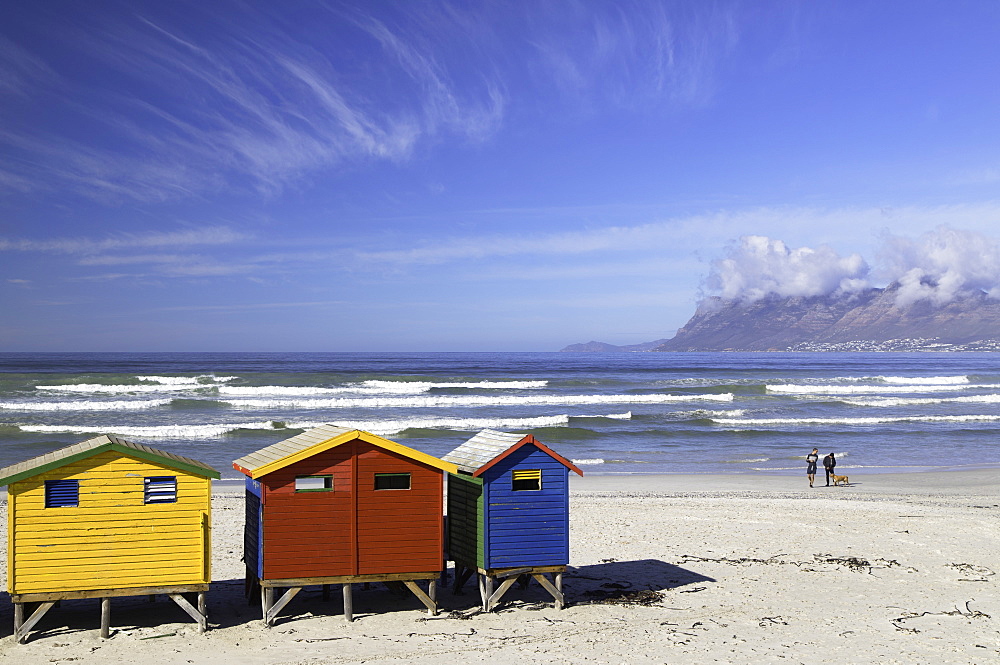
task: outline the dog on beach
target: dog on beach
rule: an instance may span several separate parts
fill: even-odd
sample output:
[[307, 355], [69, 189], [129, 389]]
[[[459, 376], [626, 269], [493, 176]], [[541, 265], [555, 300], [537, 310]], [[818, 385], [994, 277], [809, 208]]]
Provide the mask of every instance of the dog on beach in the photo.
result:
[[831, 474], [834, 486], [841, 485], [845, 486], [849, 484], [849, 477], [845, 475], [841, 475]]

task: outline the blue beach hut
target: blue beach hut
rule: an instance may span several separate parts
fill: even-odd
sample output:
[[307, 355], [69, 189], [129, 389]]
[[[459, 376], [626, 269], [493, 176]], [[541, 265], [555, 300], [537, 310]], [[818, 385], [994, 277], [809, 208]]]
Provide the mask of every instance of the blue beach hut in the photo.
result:
[[[455, 562], [455, 592], [477, 572], [484, 610], [491, 610], [516, 580], [534, 578], [552, 595], [558, 608], [563, 607], [562, 578], [569, 560], [569, 471], [584, 475], [580, 469], [530, 435], [484, 430], [442, 458], [458, 467], [458, 473], [449, 473], [447, 510], [448, 514], [447, 547], [449, 558]], [[502, 581], [494, 591], [494, 582]]]

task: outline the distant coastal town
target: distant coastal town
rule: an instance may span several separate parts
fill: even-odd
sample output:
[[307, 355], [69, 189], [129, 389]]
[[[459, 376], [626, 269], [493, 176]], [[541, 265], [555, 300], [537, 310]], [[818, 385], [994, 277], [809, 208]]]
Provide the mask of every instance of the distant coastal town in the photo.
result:
[[974, 352], [993, 352], [1000, 351], [1000, 340], [994, 339], [980, 340], [964, 343], [949, 343], [941, 342], [939, 338], [905, 338], [881, 341], [861, 340], [836, 343], [804, 342], [790, 346], [786, 350], [792, 352]]

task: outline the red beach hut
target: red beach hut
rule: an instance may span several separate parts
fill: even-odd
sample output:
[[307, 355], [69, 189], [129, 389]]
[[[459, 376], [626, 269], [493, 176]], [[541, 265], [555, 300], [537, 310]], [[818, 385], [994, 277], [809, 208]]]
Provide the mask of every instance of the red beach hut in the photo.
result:
[[[443, 568], [443, 493], [445, 473], [458, 470], [455, 465], [368, 432], [331, 425], [323, 425], [235, 460], [234, 468], [246, 475], [246, 513], [244, 559], [246, 563], [248, 588], [255, 582], [260, 585], [265, 625], [271, 625], [284, 605], [305, 586], [343, 584], [345, 618], [351, 621], [351, 584], [358, 582], [403, 582], [432, 612], [436, 613], [435, 582]], [[274, 588], [288, 588], [280, 599], [274, 600]], [[417, 580], [428, 580], [427, 593], [417, 587]]]

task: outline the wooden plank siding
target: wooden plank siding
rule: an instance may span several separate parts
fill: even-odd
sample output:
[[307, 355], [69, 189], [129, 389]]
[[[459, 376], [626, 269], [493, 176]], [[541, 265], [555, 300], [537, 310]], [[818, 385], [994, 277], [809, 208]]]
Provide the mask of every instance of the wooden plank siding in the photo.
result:
[[[397, 453], [363, 441], [355, 441], [356, 464], [358, 574], [406, 573], [441, 570], [443, 558], [443, 472]], [[410, 473], [410, 490], [375, 490], [375, 475], [384, 473]]]
[[468, 567], [486, 568], [485, 556], [484, 493], [482, 479], [462, 474], [448, 474], [448, 523], [447, 546], [449, 558]]
[[248, 570], [253, 570], [258, 578], [263, 577], [263, 537], [262, 533], [263, 522], [262, 488], [260, 482], [247, 477], [245, 484], [245, 517], [244, 540], [244, 562]]
[[[210, 479], [116, 451], [107, 451], [54, 468], [9, 484], [9, 527], [8, 588], [12, 594], [83, 591], [88, 589], [174, 586], [210, 583], [211, 578], [209, 566], [210, 526], [209, 518]], [[79, 484], [79, 505], [45, 508], [45, 480], [78, 480]], [[177, 502], [144, 504], [144, 477], [176, 476]]]
[[[441, 570], [443, 555], [443, 471], [360, 439], [355, 439], [297, 461], [259, 477], [262, 493], [261, 531], [256, 554], [262, 557], [259, 576], [266, 580], [313, 578], [399, 573], [422, 573]], [[410, 490], [375, 490], [375, 473], [410, 473]], [[333, 475], [332, 490], [295, 491], [296, 476]], [[254, 547], [254, 539], [246, 535], [246, 548]], [[247, 557], [255, 554], [247, 549]]]
[[[485, 538], [486, 560], [482, 568], [499, 568], [523, 566], [552, 566], [569, 564], [569, 542], [568, 467], [533, 445], [525, 445], [490, 467], [484, 474], [486, 531]], [[541, 490], [512, 490], [512, 472], [516, 469], [541, 469]]]
[[[298, 578], [354, 574], [355, 556], [352, 536], [354, 495], [353, 458], [350, 444], [321, 452], [260, 477], [263, 494], [262, 528], [261, 532], [262, 552], [261, 579]], [[332, 488], [328, 491], [296, 492], [295, 477], [332, 475]]]

